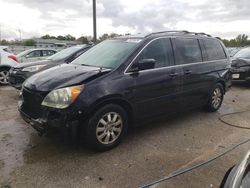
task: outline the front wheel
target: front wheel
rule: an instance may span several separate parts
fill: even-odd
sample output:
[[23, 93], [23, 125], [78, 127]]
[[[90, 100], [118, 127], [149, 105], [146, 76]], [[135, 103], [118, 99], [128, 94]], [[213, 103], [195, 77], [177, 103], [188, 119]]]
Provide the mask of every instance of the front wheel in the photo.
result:
[[209, 100], [207, 106], [208, 111], [213, 112], [217, 111], [220, 108], [223, 101], [224, 95], [224, 90], [222, 84], [218, 83], [217, 83], [213, 89], [209, 97]]
[[7, 85], [9, 82], [9, 68], [0, 68], [0, 84], [5, 85]]
[[127, 114], [123, 108], [118, 105], [113, 104], [109, 104], [104, 106], [95, 112], [89, 120], [86, 127], [85, 132], [86, 136], [85, 136], [87, 144], [92, 148], [101, 151], [103, 151], [111, 149], [119, 144], [121, 140], [127, 129], [128, 125]]

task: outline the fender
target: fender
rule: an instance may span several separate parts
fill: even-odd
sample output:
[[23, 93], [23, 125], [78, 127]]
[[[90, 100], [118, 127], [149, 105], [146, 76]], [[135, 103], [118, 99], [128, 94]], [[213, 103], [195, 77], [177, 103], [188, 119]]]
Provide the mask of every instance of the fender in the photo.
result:
[[95, 111], [102, 106], [106, 104], [112, 103], [117, 104], [124, 108], [125, 110], [128, 114], [130, 120], [133, 121], [134, 121], [134, 115], [133, 117], [134, 111], [134, 109], [132, 104], [126, 99], [121, 95], [117, 94], [113, 95], [111, 95], [105, 96], [99, 99], [92, 104], [90, 106], [85, 113], [85, 114], [90, 115]]
[[11, 66], [3, 64], [0, 64], [0, 69], [3, 68], [9, 68], [10, 70]]

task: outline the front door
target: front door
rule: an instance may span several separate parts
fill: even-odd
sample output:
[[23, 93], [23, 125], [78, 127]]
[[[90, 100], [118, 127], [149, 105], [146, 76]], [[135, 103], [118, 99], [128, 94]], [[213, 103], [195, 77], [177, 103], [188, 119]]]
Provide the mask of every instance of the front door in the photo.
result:
[[133, 63], [135, 64], [141, 60], [146, 59], [155, 59], [155, 67], [151, 69], [139, 71], [138, 74], [131, 74], [129, 75], [135, 79], [134, 97], [134, 101], [136, 117], [140, 117], [138, 118], [141, 119], [170, 112], [177, 110], [179, 105], [178, 100], [178, 96], [181, 91], [181, 83], [182, 69], [174, 66], [174, 59], [172, 46], [169, 38], [161, 38], [152, 41], [144, 48], [138, 56]]

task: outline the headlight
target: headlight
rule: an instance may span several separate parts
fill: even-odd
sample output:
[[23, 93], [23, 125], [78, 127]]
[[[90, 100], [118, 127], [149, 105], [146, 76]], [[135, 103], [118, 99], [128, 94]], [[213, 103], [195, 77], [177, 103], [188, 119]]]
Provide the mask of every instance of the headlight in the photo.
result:
[[27, 67], [22, 69], [22, 71], [27, 72], [35, 72], [39, 70], [45, 66], [47, 65], [37, 65], [35, 66]]
[[76, 99], [84, 88], [84, 85], [79, 85], [81, 86], [75, 86], [64, 88], [54, 90], [49, 93], [45, 98], [42, 103], [43, 106], [47, 106], [49, 107], [62, 109], [66, 108], [76, 100]]

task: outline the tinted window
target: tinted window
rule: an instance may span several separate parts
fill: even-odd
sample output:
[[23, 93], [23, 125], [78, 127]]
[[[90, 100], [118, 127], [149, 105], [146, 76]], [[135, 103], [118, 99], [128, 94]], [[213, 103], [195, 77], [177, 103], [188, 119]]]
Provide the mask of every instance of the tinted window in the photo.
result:
[[51, 50], [43, 50], [42, 52], [44, 57], [45, 56], [50, 56], [54, 54], [55, 54], [55, 52]]
[[177, 38], [175, 40], [176, 49], [175, 47], [176, 60], [177, 64], [186, 64], [191, 63], [202, 62], [202, 59], [200, 47], [197, 39], [196, 39]]
[[171, 65], [173, 65], [173, 54], [170, 39], [157, 39], [149, 44], [140, 54], [137, 60], [137, 62], [143, 59], [152, 59], [156, 60], [155, 67], [155, 68], [164, 67]]
[[37, 50], [35, 51], [33, 51], [28, 54], [27, 57], [31, 58], [34, 57], [40, 57], [41, 55], [41, 51]]
[[226, 58], [225, 53], [219, 41], [215, 40], [210, 40], [204, 39], [206, 40], [202, 40], [204, 44], [204, 46], [206, 50], [208, 61], [223, 59], [225, 59]]
[[61, 50], [61, 51], [56, 53], [52, 56], [48, 57], [49, 60], [58, 61], [68, 57], [79, 50], [85, 46], [86, 45], [78, 45], [76, 46], [71, 47]]

